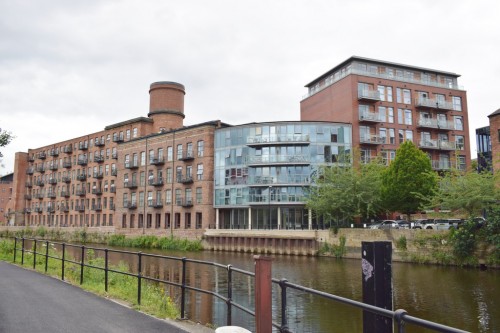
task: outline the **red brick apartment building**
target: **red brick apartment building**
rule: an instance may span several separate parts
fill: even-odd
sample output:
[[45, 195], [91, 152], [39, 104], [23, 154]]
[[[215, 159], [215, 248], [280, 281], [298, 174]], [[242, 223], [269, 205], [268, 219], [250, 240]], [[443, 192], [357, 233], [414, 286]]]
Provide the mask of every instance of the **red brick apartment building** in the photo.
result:
[[494, 173], [500, 172], [500, 108], [488, 116], [489, 117], [491, 141], [491, 147], [492, 165]]
[[404, 140], [411, 140], [430, 157], [434, 170], [447, 170], [453, 167], [464, 169], [470, 166], [470, 154], [466, 92], [457, 83], [458, 74], [406, 65], [353, 56], [307, 84], [308, 93], [301, 102], [301, 121], [328, 121], [352, 123], [353, 147], [359, 150], [362, 162], [366, 162], [376, 156], [381, 156], [388, 164], [395, 156], [395, 151]]
[[12, 184], [13, 182], [13, 173], [0, 177], [0, 225], [7, 225], [8, 221], [10, 205], [13, 192]]
[[107, 126], [101, 131], [16, 154], [12, 201], [9, 219], [16, 225], [71, 227], [89, 227], [104, 231], [139, 233], [178, 234], [198, 235], [214, 221], [214, 210], [212, 206], [213, 178], [213, 140], [215, 127], [226, 126], [219, 121], [215, 121], [183, 127], [185, 86], [174, 82], [157, 82], [150, 85], [150, 109], [147, 117], [140, 117]]

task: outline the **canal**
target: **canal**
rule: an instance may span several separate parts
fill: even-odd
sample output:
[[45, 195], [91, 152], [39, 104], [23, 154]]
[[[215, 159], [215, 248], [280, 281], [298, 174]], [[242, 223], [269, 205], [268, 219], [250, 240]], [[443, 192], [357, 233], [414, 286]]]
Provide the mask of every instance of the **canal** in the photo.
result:
[[[394, 299], [394, 309], [404, 308], [410, 315], [473, 332], [500, 332], [500, 271], [412, 264], [394, 262], [393, 267]], [[340, 259], [321, 257], [278, 256], [273, 257], [273, 278], [285, 278], [291, 282], [340, 296], [360, 301], [362, 298], [361, 261], [352, 259]], [[290, 329], [294, 332], [362, 332], [362, 314], [360, 310], [324, 299], [288, 290], [288, 320]], [[224, 326], [226, 322], [226, 304], [206, 294], [190, 293], [188, 297], [187, 318], [205, 324], [210, 323], [216, 326]], [[253, 255], [248, 253], [218, 252], [180, 252], [148, 250], [143, 252], [221, 263], [254, 272]], [[202, 289], [212, 289], [225, 295], [227, 291], [227, 271], [211, 266], [188, 263], [186, 276], [188, 284]], [[181, 264], [176, 261], [148, 257], [143, 259], [143, 274], [154, 277], [179, 282], [181, 277]], [[233, 300], [245, 306], [252, 307], [254, 294], [253, 285], [253, 278], [234, 273], [233, 278]], [[137, 272], [137, 257], [119, 253], [112, 253], [109, 258], [112, 263], [126, 262], [132, 271]], [[253, 318], [237, 309], [232, 309], [233, 324], [253, 329]], [[279, 323], [280, 301], [279, 287], [275, 286], [273, 293], [274, 320]], [[165, 288], [177, 302], [180, 298], [179, 291], [175, 286]], [[407, 325], [407, 332], [431, 332], [420, 328]], [[76, 248], [72, 254], [78, 259], [80, 251]], [[137, 249], [117, 249], [137, 252]], [[103, 255], [98, 250], [95, 255]]]

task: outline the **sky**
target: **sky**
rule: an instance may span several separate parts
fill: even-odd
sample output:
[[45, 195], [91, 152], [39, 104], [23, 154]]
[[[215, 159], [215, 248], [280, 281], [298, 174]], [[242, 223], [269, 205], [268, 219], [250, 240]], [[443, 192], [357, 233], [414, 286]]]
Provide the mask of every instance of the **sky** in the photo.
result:
[[304, 85], [353, 55], [451, 72], [460, 74], [459, 83], [467, 92], [472, 157], [476, 157], [475, 128], [489, 125], [487, 116], [500, 108], [500, 36], [500, 1], [480, 0], [341, 0], [238, 0], [187, 0], [183, 1], [157, 0], [140, 1], [96, 0], [0, 0], [0, 128], [11, 132], [16, 138], [6, 147], [0, 148], [3, 155], [0, 175], [14, 171], [14, 153], [103, 130], [105, 126], [140, 116], [147, 116], [149, 105], [149, 84], [159, 81], [175, 81], [186, 87], [184, 126], [217, 119], [233, 125], [251, 122], [300, 120], [300, 101], [307, 91]]

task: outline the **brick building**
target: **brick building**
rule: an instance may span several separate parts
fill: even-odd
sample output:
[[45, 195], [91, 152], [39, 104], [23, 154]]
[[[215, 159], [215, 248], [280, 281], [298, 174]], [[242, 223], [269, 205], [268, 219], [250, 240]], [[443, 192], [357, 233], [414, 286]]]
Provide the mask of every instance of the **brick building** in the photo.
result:
[[213, 140], [215, 128], [226, 126], [219, 121], [209, 122], [183, 127], [185, 86], [174, 82], [157, 82], [150, 85], [150, 106], [148, 116], [135, 118], [107, 126], [102, 131], [22, 152], [16, 154], [12, 186], [13, 194], [11, 202], [12, 222], [16, 225], [72, 227], [91, 227], [104, 231], [119, 230], [134, 233], [141, 233], [148, 229], [155, 229], [160, 235], [168, 229], [172, 232], [183, 230], [207, 228], [213, 219], [212, 197], [213, 169]]
[[404, 140], [411, 140], [430, 157], [434, 170], [447, 170], [453, 167], [464, 169], [470, 165], [470, 155], [466, 93], [457, 83], [458, 74], [353, 56], [307, 84], [308, 93], [301, 102], [301, 121], [328, 121], [352, 123], [353, 135], [353, 147], [359, 150], [362, 162], [368, 161], [379, 154], [388, 164], [395, 156], [395, 151]]
[[13, 173], [0, 177], [0, 225], [7, 225], [9, 220], [10, 214], [10, 205], [13, 192]]
[[494, 173], [500, 172], [500, 108], [488, 116], [489, 117], [490, 129], [491, 151], [491, 156], [493, 169]]

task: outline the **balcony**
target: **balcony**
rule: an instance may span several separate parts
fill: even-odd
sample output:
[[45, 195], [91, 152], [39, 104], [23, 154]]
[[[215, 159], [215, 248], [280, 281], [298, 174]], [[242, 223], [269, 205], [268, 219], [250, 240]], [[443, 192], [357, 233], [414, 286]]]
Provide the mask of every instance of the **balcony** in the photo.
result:
[[177, 178], [177, 182], [183, 184], [189, 184], [193, 183], [193, 177], [191, 176], [187, 176], [183, 177], [182, 175], [178, 175]]
[[59, 150], [57, 149], [51, 149], [49, 153], [50, 156], [55, 157], [59, 156]]
[[452, 122], [443, 120], [441, 121], [438, 120], [438, 128], [441, 130], [453, 130], [454, 128], [454, 123]]
[[[272, 176], [250, 176], [245, 183], [253, 187], [260, 186], [266, 187], [270, 185], [277, 185], [284, 186], [289, 185], [294, 186], [299, 185], [306, 186], [310, 185], [311, 177], [304, 175], [288, 175], [284, 176], [278, 176], [280, 177]], [[230, 185], [232, 185], [230, 181]]]
[[102, 188], [93, 188], [92, 190], [92, 194], [97, 195], [102, 195], [103, 193]]
[[439, 140], [439, 148], [443, 150], [457, 150], [457, 147], [456, 142], [448, 141]]
[[112, 153], [112, 159], [113, 159], [117, 160], [118, 158], [118, 154], [116, 153]]
[[451, 162], [448, 160], [432, 160], [431, 163], [433, 169], [436, 170], [450, 170], [451, 168]]
[[418, 120], [417, 127], [424, 128], [428, 128], [437, 129], [438, 127], [438, 123], [437, 119], [423, 118]]
[[88, 144], [86, 143], [79, 143], [78, 148], [78, 149], [83, 151], [88, 150]]
[[38, 213], [42, 213], [43, 211], [44, 210], [40, 207], [35, 207], [34, 210], [34, 212]]
[[124, 188], [132, 189], [136, 189], [137, 187], [137, 182], [135, 181], [124, 181]]
[[33, 198], [38, 199], [43, 199], [44, 197], [43, 193], [35, 193], [33, 196]]
[[117, 169], [112, 169], [111, 172], [111, 176], [117, 176]]
[[94, 145], [98, 147], [105, 146], [105, 140], [103, 139], [95, 139], [94, 144]]
[[84, 189], [77, 189], [76, 191], [76, 195], [79, 196], [85, 196], [86, 194], [86, 190]]
[[67, 205], [61, 205], [59, 210], [63, 212], [68, 213], [69, 211], [69, 206]]
[[366, 122], [377, 123], [382, 121], [382, 119], [379, 113], [371, 112], [361, 112], [359, 115], [359, 121], [362, 122]]
[[32, 196], [29, 194], [25, 194], [24, 197], [25, 200], [32, 200]]
[[176, 205], [178, 206], [187, 207], [191, 207], [193, 206], [193, 202], [192, 198], [182, 199], [184, 198], [177, 198], [176, 201]]
[[124, 202], [124, 208], [131, 209], [129, 210], [133, 210], [137, 209], [137, 203], [135, 202]]
[[64, 161], [63, 163], [63, 167], [66, 168], [71, 168], [72, 166], [72, 165], [71, 161], [67, 162], [69, 161]]
[[32, 182], [26, 182], [25, 185], [26, 188], [32, 188], [33, 186]]
[[246, 159], [246, 163], [248, 166], [261, 165], [310, 165], [309, 157], [304, 155], [273, 155], [271, 156], [248, 156]]
[[109, 208], [109, 209], [114, 211], [115, 209], [115, 204], [114, 203], [110, 203]]
[[360, 143], [363, 144], [375, 144], [373, 145], [385, 144], [386, 142], [386, 138], [375, 135], [361, 135], [360, 138]]
[[29, 208], [25, 208], [24, 211], [25, 214], [31, 214], [31, 209]]
[[49, 178], [48, 183], [49, 184], [54, 185], [58, 183], [58, 180], [55, 178]]
[[51, 206], [48, 206], [46, 209], [47, 213], [54, 213], [55, 211], [55, 207]]
[[32, 156], [28, 156], [28, 162], [34, 162], [35, 160], [35, 159], [34, 155], [30, 155]]
[[102, 205], [100, 204], [93, 204], [92, 206], [92, 210], [95, 211], [102, 211]]
[[139, 165], [138, 161], [126, 161], [124, 167], [127, 169], [136, 169], [140, 166]]
[[255, 194], [256, 195], [250, 195], [247, 202], [251, 205], [269, 205], [273, 204], [286, 205], [288, 204], [293, 205], [299, 203], [303, 204], [306, 200], [306, 195], [282, 194], [271, 194], [271, 196], [262, 194], [263, 195], [259, 195]]
[[58, 170], [58, 166], [57, 163], [53, 163], [55, 164], [50, 164], [49, 166], [49, 170], [55, 171]]
[[182, 155], [178, 160], [183, 161], [189, 161], [194, 159], [194, 154], [191, 150], [191, 152], [187, 152]]
[[156, 202], [152, 200], [148, 201], [148, 207], [157, 208], [161, 208], [163, 207], [163, 203], [160, 201], [156, 201]]
[[87, 179], [87, 175], [85, 174], [78, 174], [77, 176], [77, 180], [84, 181]]
[[368, 102], [376, 102], [381, 100], [380, 98], [380, 94], [377, 90], [363, 89], [358, 89], [358, 100]]
[[94, 158], [94, 162], [99, 163], [103, 163], [105, 161], [105, 157], [101, 155], [95, 155]]
[[44, 186], [45, 184], [45, 182], [43, 180], [39, 179], [35, 181], [35, 185], [38, 186]]
[[159, 179], [150, 179], [148, 180], [148, 184], [152, 186], [163, 186], [164, 184], [164, 182], [162, 178], [157, 178]]
[[67, 176], [63, 176], [62, 178], [62, 182], [66, 183], [70, 183], [71, 181], [71, 177]]
[[454, 110], [453, 105], [453, 103], [445, 101], [438, 101], [437, 99], [421, 98], [416, 98], [415, 103], [416, 107], [423, 108], [433, 109], [444, 110]]
[[79, 205], [75, 206], [74, 210], [80, 212], [84, 212], [85, 210], [85, 206], [83, 205]]
[[68, 191], [61, 191], [61, 197], [67, 198], [70, 197], [70, 192]]
[[40, 165], [36, 167], [36, 171], [42, 173], [46, 172], [45, 171], [45, 167], [42, 165]]
[[113, 184], [110, 188], [110, 193], [116, 193], [116, 189], [114, 185]]
[[293, 134], [285, 134], [281, 135], [280, 134], [276, 135], [252, 136], [247, 137], [247, 146], [259, 146], [280, 145], [284, 145], [288, 144], [297, 145], [306, 145], [310, 144], [310, 140], [309, 135]]
[[77, 164], [83, 166], [87, 165], [88, 163], [87, 159], [80, 158], [77, 160]]
[[69, 146], [65, 146], [62, 151], [64, 152], [62, 153], [71, 154], [73, 151], [72, 145], [67, 145]]
[[438, 141], [436, 140], [426, 139], [428, 140], [420, 140], [419, 143], [419, 148], [428, 149], [439, 149]]
[[51, 198], [52, 199], [56, 198], [56, 193], [54, 192], [48, 192], [47, 194], [47, 198]]
[[39, 152], [38, 154], [38, 158], [43, 160], [46, 159], [47, 156], [45, 152]]
[[26, 172], [27, 175], [33, 175], [34, 171], [34, 168], [31, 167], [27, 169]]
[[113, 142], [120, 143], [120, 142], [124, 142], [124, 136], [122, 135], [113, 135]]
[[154, 165], [159, 166], [164, 164], [165, 162], [165, 161], [164, 157], [160, 157], [162, 158], [156, 158], [150, 159], [150, 165]]
[[102, 179], [104, 175], [103, 172], [94, 172], [93, 174], [93, 178], [100, 179]]

